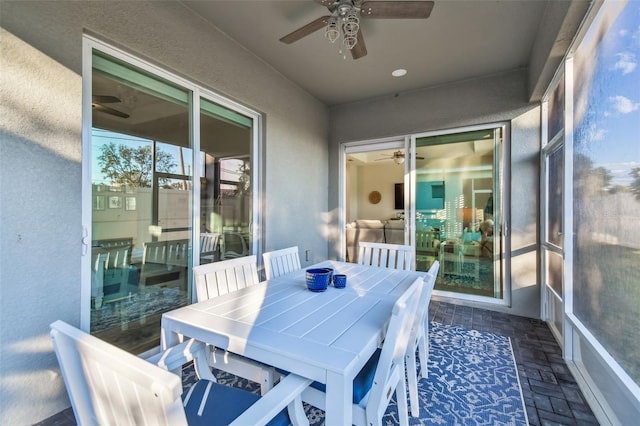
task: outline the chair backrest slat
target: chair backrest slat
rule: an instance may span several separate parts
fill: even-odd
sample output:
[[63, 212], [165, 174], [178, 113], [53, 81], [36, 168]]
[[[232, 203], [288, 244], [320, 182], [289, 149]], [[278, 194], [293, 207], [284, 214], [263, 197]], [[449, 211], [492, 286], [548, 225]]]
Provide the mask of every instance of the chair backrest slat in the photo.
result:
[[254, 255], [200, 265], [193, 268], [193, 273], [196, 286], [196, 296], [198, 301], [202, 301], [244, 288], [258, 283], [259, 279], [257, 273], [257, 257]]
[[299, 251], [297, 246], [287, 248], [264, 253], [263, 254], [263, 258], [265, 269], [266, 278], [269, 279], [273, 278], [301, 269], [301, 263], [299, 257]]
[[411, 270], [412, 266], [413, 252], [413, 248], [408, 245], [403, 245], [369, 242], [359, 242], [359, 248], [358, 263], [366, 265], [383, 267], [392, 269]]

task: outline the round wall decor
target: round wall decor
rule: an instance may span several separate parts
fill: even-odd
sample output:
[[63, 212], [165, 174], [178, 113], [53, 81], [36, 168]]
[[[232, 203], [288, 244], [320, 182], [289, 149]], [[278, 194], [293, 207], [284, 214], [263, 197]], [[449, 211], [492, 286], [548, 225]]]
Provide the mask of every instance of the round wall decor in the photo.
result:
[[368, 197], [369, 201], [373, 204], [375, 204], [379, 203], [381, 199], [381, 195], [380, 192], [376, 191], [371, 191]]

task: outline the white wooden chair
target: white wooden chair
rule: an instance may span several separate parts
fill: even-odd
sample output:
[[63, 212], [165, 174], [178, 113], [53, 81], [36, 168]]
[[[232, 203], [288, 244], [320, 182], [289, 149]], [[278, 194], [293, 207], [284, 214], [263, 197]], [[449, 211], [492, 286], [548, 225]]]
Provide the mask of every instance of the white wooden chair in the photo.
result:
[[411, 270], [412, 266], [413, 252], [413, 248], [408, 245], [401, 245], [381, 243], [365, 242], [360, 242], [359, 246], [358, 263], [363, 265], [384, 267], [392, 269]]
[[143, 263], [151, 263], [167, 265], [182, 266], [186, 266], [188, 261], [189, 247], [189, 239], [182, 239], [180, 240], [172, 240], [152, 242], [146, 242], [144, 245]]
[[228, 259], [246, 256], [249, 254], [249, 250], [247, 244], [244, 237], [241, 233], [237, 232], [229, 231], [225, 231], [223, 234], [221, 243], [220, 247], [221, 251], [220, 259]]
[[426, 230], [417, 230], [415, 234], [416, 260], [416, 264], [420, 263], [424, 269], [431, 266], [432, 263], [439, 258], [439, 250], [440, 242], [439, 237], [440, 233], [438, 231]]
[[123, 244], [106, 247], [94, 247], [92, 250], [92, 295], [94, 302], [94, 307], [98, 309], [105, 303], [121, 300], [129, 296], [131, 292], [138, 291], [135, 285], [129, 285], [129, 278], [134, 269], [130, 264], [131, 250], [131, 245], [121, 245]]
[[[51, 325], [51, 335], [56, 354], [77, 422], [81, 425], [145, 425], [162, 426], [206, 424], [228, 425], [265, 425], [272, 419], [277, 424], [290, 424], [284, 408], [290, 406], [291, 415], [298, 413], [294, 410], [301, 404], [300, 393], [311, 381], [291, 374], [263, 397], [235, 388], [218, 384], [206, 364], [205, 346], [199, 342], [188, 340], [148, 360], [137, 357], [80, 330], [62, 321], [57, 321]], [[182, 365], [193, 360], [200, 380], [183, 394], [181, 377], [170, 371], [177, 371], [181, 374]]]
[[91, 298], [94, 304], [94, 309], [99, 309], [101, 308], [104, 295], [104, 271], [107, 255], [101, 248], [94, 248], [92, 251], [92, 260], [91, 283]]
[[[428, 366], [429, 336], [428, 338], [429, 321], [428, 309], [439, 267], [439, 262], [435, 260], [425, 277], [424, 283], [417, 307], [410, 338], [406, 354], [406, 362], [410, 412], [413, 417], [419, 417], [418, 379], [427, 377]], [[416, 359], [416, 352], [418, 352], [421, 366], [420, 372], [417, 370]]]
[[[200, 265], [193, 268], [193, 274], [195, 282], [197, 302], [199, 302], [259, 283], [256, 263], [258, 258], [254, 255]], [[262, 395], [273, 387], [275, 372], [273, 368], [233, 353], [228, 352], [212, 346], [209, 364], [213, 367], [256, 382], [260, 383]]]
[[95, 240], [93, 245], [97, 247], [101, 247], [105, 248], [121, 246], [133, 246], [133, 237], [122, 237], [120, 238], [115, 238]]
[[193, 268], [193, 272], [196, 289], [196, 297], [199, 302], [243, 288], [260, 283], [257, 272], [257, 256], [251, 255], [197, 266]]
[[[408, 410], [406, 394], [405, 371], [405, 365], [404, 361], [419, 297], [423, 284], [423, 278], [418, 278], [410, 287], [396, 302], [393, 309], [382, 348], [377, 351], [354, 380], [353, 390], [352, 425], [381, 425], [383, 416], [394, 392], [397, 400], [399, 423], [403, 426], [408, 425]], [[303, 401], [326, 411], [327, 397], [324, 384], [315, 382], [303, 391], [302, 397]]]
[[187, 266], [190, 252], [188, 239], [181, 239], [179, 240], [172, 240], [152, 242], [144, 242], [144, 248], [143, 261], [140, 274], [140, 286], [157, 285], [178, 287], [186, 290]]
[[266, 279], [270, 279], [301, 269], [301, 264], [299, 256], [299, 251], [297, 246], [287, 248], [264, 253], [263, 252], [263, 257]]
[[200, 263], [210, 263], [216, 261], [216, 256], [218, 249], [218, 245], [220, 234], [216, 233], [200, 233]]

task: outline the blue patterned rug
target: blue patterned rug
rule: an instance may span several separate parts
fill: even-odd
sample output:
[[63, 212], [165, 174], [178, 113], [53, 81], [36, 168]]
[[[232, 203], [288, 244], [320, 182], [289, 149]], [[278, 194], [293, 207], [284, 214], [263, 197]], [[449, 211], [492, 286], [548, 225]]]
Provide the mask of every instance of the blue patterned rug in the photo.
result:
[[[410, 417], [410, 425], [512, 425], [516, 426], [527, 425], [527, 418], [510, 340], [509, 338], [495, 334], [455, 327], [432, 322], [430, 330], [430, 344], [428, 378], [419, 380], [420, 418]], [[219, 382], [259, 393], [259, 384], [220, 371], [214, 371]], [[305, 410], [311, 426], [324, 425], [324, 411], [305, 404]], [[397, 404], [393, 399], [383, 418], [383, 425], [398, 425]], [[195, 378], [192, 369], [185, 371], [184, 377], [185, 387], [189, 386]]]

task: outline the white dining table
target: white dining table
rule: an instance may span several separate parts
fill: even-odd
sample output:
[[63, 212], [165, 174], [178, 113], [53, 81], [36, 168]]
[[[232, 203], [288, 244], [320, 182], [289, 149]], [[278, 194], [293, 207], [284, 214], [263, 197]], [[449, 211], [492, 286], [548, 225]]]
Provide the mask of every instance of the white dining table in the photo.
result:
[[352, 423], [352, 402], [353, 380], [384, 339], [384, 334], [395, 300], [423, 273], [374, 267], [334, 261], [326, 261], [310, 267], [332, 267], [335, 273], [347, 275], [347, 287], [339, 290], [331, 286], [324, 292], [311, 292], [306, 288], [305, 268], [240, 290], [164, 313], [162, 317], [162, 349], [178, 344], [186, 336], [325, 384], [327, 396], [325, 418], [327, 425], [347, 425]]

